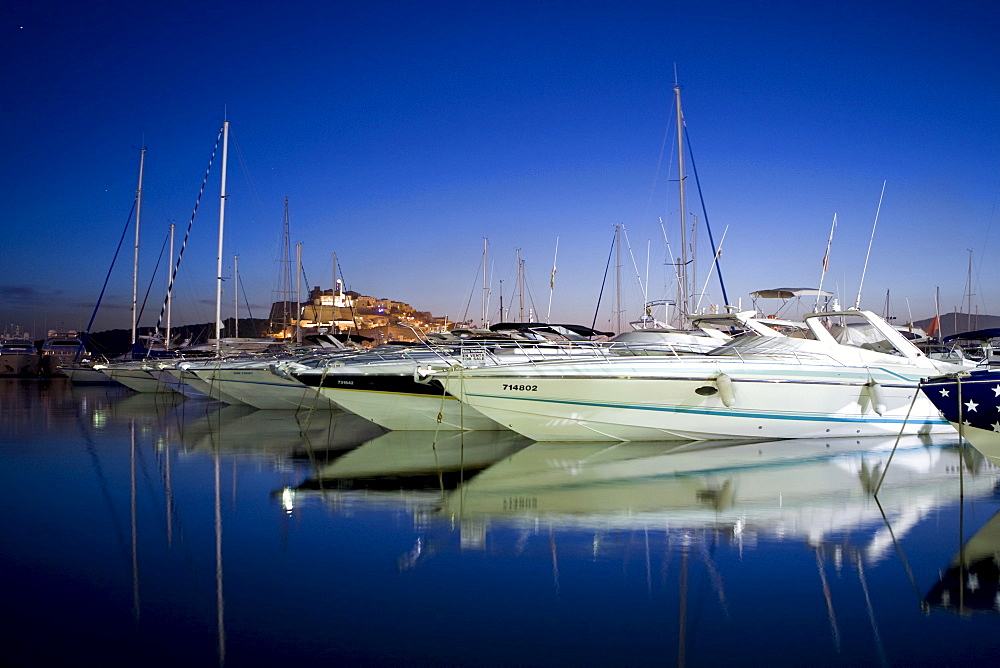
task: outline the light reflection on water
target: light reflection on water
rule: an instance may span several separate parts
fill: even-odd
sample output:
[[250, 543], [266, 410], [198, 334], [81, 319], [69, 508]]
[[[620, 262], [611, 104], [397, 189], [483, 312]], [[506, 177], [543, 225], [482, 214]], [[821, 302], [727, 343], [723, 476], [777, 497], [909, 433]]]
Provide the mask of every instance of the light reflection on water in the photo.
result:
[[[4, 639], [0, 664], [260, 665], [299, 660], [412, 665], [615, 665], [680, 664], [923, 665], [953, 663], [959, 646], [963, 663], [992, 663], [999, 654], [995, 556], [1000, 548], [996, 466], [953, 440], [901, 439], [887, 472], [885, 466], [896, 439], [815, 439], [762, 443], [533, 444], [510, 433], [386, 433], [349, 413], [264, 411], [50, 381], [0, 382]], [[878, 504], [870, 495], [885, 473]], [[960, 547], [970, 568], [957, 568]]]

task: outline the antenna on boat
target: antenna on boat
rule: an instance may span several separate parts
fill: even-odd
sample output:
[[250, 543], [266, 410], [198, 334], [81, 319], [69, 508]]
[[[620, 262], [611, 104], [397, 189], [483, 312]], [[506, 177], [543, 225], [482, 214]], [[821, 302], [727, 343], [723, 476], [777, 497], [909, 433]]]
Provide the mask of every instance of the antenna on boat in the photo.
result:
[[886, 185], [886, 181], [884, 181], [877, 209], [869, 244], [864, 265], [860, 283], [858, 293], [854, 307], [856, 309], [860, 309], [860, 304], [863, 284], [866, 272], [878, 219], [884, 195]]

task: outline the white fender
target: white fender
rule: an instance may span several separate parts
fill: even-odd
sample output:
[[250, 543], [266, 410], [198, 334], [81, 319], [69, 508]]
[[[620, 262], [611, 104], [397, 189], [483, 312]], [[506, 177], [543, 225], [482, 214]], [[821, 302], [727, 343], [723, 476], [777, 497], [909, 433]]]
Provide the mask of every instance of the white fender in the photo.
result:
[[880, 385], [872, 379], [865, 384], [865, 388], [872, 408], [880, 417], [886, 412], [886, 406], [884, 398], [884, 393]]
[[720, 373], [713, 379], [719, 391], [719, 395], [722, 402], [727, 408], [733, 406], [736, 401], [736, 396], [734, 383], [731, 377], [724, 373]]

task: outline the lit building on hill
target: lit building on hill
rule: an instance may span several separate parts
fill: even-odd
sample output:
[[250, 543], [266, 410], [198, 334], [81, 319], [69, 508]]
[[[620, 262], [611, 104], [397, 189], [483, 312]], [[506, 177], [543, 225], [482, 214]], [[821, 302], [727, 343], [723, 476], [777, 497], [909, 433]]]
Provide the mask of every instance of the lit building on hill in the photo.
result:
[[430, 332], [448, 331], [457, 324], [445, 318], [435, 317], [428, 312], [418, 311], [408, 304], [389, 299], [364, 296], [356, 292], [343, 290], [342, 284], [338, 279], [336, 287], [330, 290], [322, 290], [318, 285], [310, 291], [309, 300], [296, 309], [296, 302], [276, 302], [272, 304], [270, 319], [270, 330], [275, 337], [290, 339], [296, 337], [296, 325], [301, 325], [303, 334], [312, 334], [324, 331], [336, 334], [356, 333], [371, 338], [377, 343], [393, 340], [414, 341]]

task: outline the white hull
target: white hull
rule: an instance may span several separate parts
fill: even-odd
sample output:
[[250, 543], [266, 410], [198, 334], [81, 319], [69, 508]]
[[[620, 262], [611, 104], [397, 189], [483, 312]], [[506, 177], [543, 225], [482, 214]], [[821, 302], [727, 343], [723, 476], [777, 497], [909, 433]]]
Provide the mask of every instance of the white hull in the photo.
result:
[[62, 372], [67, 375], [73, 384], [90, 385], [111, 384], [115, 382], [110, 376], [89, 366], [74, 365], [61, 367]]
[[[339, 406], [393, 431], [482, 430], [493, 431], [505, 429], [474, 408], [458, 401], [453, 395], [447, 394], [439, 382], [418, 383], [413, 376], [418, 363], [411, 358], [370, 363], [334, 364], [329, 367], [292, 374], [305, 384], [317, 389], [322, 395]], [[438, 356], [429, 356], [436, 361], [441, 361]]]
[[103, 367], [99, 370], [113, 380], [135, 391], [143, 393], [168, 393], [174, 391], [151, 374], [148, 369], [140, 367]]
[[36, 354], [0, 354], [0, 376], [17, 376], [26, 377], [37, 376], [40, 372], [40, 357]]
[[163, 370], [172, 375], [178, 383], [177, 390], [190, 398], [211, 398], [232, 405], [241, 405], [241, 401], [235, 397], [221, 391], [217, 385], [213, 385], [201, 379], [192, 371], [188, 369], [171, 368]]
[[707, 357], [670, 361], [636, 358], [593, 364], [529, 364], [473, 370], [439, 377], [450, 392], [495, 421], [536, 441], [637, 441], [729, 439], [757, 438], [764, 439], [875, 436], [880, 435], [950, 433], [950, 428], [916, 386], [924, 370], [912, 368], [843, 367], [749, 361], [725, 364]]
[[470, 430], [504, 430], [504, 427], [472, 407], [462, 403], [452, 396], [447, 395], [433, 396], [332, 388], [321, 388], [320, 392], [331, 401], [343, 408], [391, 430], [397, 431]]
[[210, 398], [207, 394], [189, 385], [182, 380], [182, 371], [170, 367], [151, 370], [150, 373], [173, 391], [183, 395], [188, 398], [199, 399]]
[[209, 368], [192, 370], [197, 377], [219, 391], [233, 397], [241, 402], [259, 409], [270, 410], [325, 410], [340, 408], [326, 397], [300, 382], [275, 375], [269, 368], [245, 368]]

